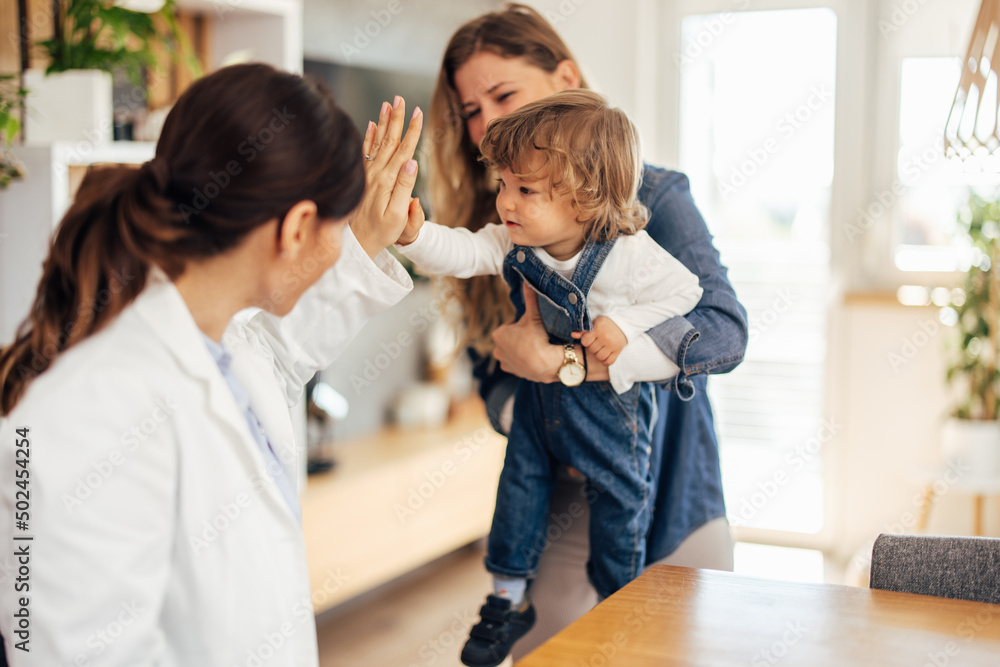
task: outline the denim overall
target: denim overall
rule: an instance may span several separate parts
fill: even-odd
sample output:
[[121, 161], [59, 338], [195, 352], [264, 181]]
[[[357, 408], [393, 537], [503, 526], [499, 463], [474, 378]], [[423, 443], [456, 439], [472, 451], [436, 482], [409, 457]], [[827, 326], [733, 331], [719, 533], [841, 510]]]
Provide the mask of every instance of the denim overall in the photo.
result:
[[[656, 419], [654, 394], [650, 383], [637, 383], [625, 394], [617, 394], [609, 382], [585, 382], [576, 387], [531, 382], [521, 379], [515, 394], [515, 413], [498, 488], [496, 507], [488, 543], [487, 570], [496, 575], [512, 578], [534, 578], [540, 556], [546, 547], [549, 502], [559, 463], [574, 467], [586, 476], [586, 496], [580, 499], [590, 504], [590, 557], [587, 567], [589, 579], [601, 597], [607, 597], [639, 575], [644, 569], [647, 533], [654, 490], [649, 464], [651, 434]], [[519, 318], [524, 312], [522, 286], [525, 281], [538, 292], [538, 304], [543, 323], [553, 344], [573, 343], [570, 332], [592, 329], [586, 302], [591, 286], [615, 241], [598, 243], [587, 242], [570, 282], [539, 260], [531, 247], [515, 246], [504, 260], [504, 271]], [[564, 528], [580, 518], [576, 515], [553, 519]]]

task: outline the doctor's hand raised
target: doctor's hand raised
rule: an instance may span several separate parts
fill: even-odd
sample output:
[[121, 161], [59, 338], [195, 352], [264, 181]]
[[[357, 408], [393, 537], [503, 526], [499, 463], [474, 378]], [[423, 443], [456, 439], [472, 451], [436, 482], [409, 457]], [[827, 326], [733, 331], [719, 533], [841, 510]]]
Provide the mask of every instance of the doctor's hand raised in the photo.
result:
[[364, 198], [350, 218], [350, 226], [356, 238], [371, 258], [397, 240], [406, 225], [408, 218], [418, 214], [419, 206], [412, 198], [412, 191], [416, 181], [417, 164], [413, 157], [419, 138], [423, 122], [423, 112], [417, 107], [413, 112], [404, 138], [402, 133], [405, 116], [405, 101], [397, 95], [392, 106], [384, 101], [380, 112], [378, 124], [369, 122], [363, 144], [365, 158], [366, 188]]

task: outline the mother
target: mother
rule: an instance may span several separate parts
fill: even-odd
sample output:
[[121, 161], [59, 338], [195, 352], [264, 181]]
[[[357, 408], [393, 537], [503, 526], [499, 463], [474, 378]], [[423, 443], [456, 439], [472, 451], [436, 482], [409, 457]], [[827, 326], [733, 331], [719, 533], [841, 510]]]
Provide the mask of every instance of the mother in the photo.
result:
[[[653, 440], [661, 446], [651, 455], [658, 488], [648, 542], [647, 562], [732, 570], [732, 544], [725, 515], [718, 450], [711, 407], [706, 392], [707, 374], [728, 372], [742, 360], [747, 340], [746, 314], [735, 295], [703, 219], [692, 199], [685, 175], [646, 164], [639, 198], [652, 211], [647, 233], [698, 276], [705, 295], [692, 313], [659, 325], [628, 345], [611, 371], [634, 380], [666, 380], [659, 394], [659, 417]], [[495, 219], [495, 182], [479, 160], [478, 145], [490, 120], [555, 92], [587, 86], [576, 62], [552, 26], [531, 7], [509, 3], [503, 10], [483, 15], [459, 27], [446, 48], [431, 109], [432, 149], [431, 187], [437, 222], [476, 230]], [[483, 277], [465, 281], [454, 291], [459, 298], [481, 392], [495, 427], [503, 433], [508, 425], [513, 391], [518, 377], [553, 383], [564, 356], [561, 346], [550, 345], [535, 310], [514, 323], [505, 283], [497, 277]], [[597, 598], [586, 579], [587, 521], [584, 483], [567, 471], [553, 494], [548, 535], [552, 537], [530, 592], [540, 620], [513, 650], [516, 660], [590, 608]], [[644, 376], [651, 355], [666, 356], [676, 370], [671, 378]], [[588, 380], [607, 380], [608, 368], [590, 358]]]
[[[322, 87], [263, 64], [227, 67], [194, 83], [170, 111], [153, 159], [137, 170], [121, 167], [91, 170], [56, 233], [30, 315], [14, 343], [0, 352], [0, 470], [11, 473], [2, 486], [0, 533], [5, 544], [21, 547], [29, 577], [17, 591], [9, 580], [0, 590], [0, 624], [12, 665], [102, 664], [111, 666], [316, 665], [318, 659], [298, 500], [298, 458], [288, 409], [316, 370], [328, 365], [371, 315], [399, 301], [412, 287], [405, 271], [385, 250], [406, 224], [417, 164], [411, 159], [423, 119], [418, 109], [402, 142], [404, 103], [384, 104], [378, 126], [370, 125], [363, 144], [353, 124]], [[248, 318], [233, 315], [254, 305], [262, 310]]]

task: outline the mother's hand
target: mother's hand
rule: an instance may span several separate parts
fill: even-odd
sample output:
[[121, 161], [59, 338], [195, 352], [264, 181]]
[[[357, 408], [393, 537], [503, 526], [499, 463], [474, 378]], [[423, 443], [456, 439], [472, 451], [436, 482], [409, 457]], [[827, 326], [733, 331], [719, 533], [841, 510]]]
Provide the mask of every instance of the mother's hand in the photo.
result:
[[[558, 370], [563, 365], [564, 355], [562, 346], [551, 344], [541, 319], [537, 304], [537, 293], [526, 284], [522, 284], [526, 312], [520, 319], [512, 323], [502, 325], [493, 331], [492, 338], [496, 346], [493, 353], [503, 370], [514, 375], [534, 382], [549, 383], [558, 381]], [[588, 353], [587, 362], [588, 368], [587, 381], [609, 380], [608, 368]], [[577, 346], [578, 355], [585, 351]]]
[[409, 215], [414, 215], [412, 191], [416, 181], [417, 163], [412, 158], [418, 142], [424, 116], [419, 107], [414, 110], [405, 136], [401, 139], [405, 113], [405, 102], [397, 95], [393, 106], [383, 103], [377, 126], [370, 122], [363, 142], [366, 176], [366, 191], [363, 199], [351, 217], [350, 226], [356, 238], [369, 256], [373, 257], [396, 241], [406, 224]]

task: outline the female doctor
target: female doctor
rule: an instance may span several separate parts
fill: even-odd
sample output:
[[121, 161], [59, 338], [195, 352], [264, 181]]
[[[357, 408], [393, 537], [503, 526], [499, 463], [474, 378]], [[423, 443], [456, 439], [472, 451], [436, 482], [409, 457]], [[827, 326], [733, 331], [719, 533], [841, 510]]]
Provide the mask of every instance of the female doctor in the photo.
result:
[[[3, 562], [9, 575], [0, 587], [0, 629], [11, 665], [203, 666], [317, 665], [318, 657], [298, 502], [296, 449], [288, 410], [316, 369], [327, 366], [370, 316], [399, 301], [412, 287], [403, 269], [385, 250], [400, 234], [408, 215], [417, 170], [412, 158], [423, 119], [415, 110], [403, 140], [404, 102], [383, 105], [378, 125], [370, 124], [364, 142], [327, 92], [304, 79], [259, 64], [227, 67], [195, 83], [178, 101], [167, 119], [153, 159], [137, 170], [110, 168], [89, 171], [51, 246], [31, 313], [14, 343], [0, 352], [0, 432]], [[251, 317], [233, 318], [248, 306], [262, 309]]]

